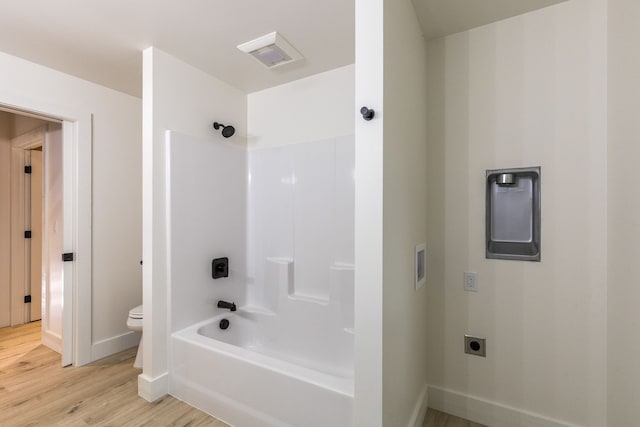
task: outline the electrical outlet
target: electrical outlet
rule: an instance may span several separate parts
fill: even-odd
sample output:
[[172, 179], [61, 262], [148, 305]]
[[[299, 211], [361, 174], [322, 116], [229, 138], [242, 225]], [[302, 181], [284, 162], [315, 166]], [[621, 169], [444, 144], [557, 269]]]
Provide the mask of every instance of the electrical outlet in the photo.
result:
[[477, 275], [475, 272], [465, 272], [464, 275], [464, 291], [478, 292]]
[[467, 354], [479, 356], [486, 357], [486, 339], [465, 334], [464, 338], [465, 348], [465, 353]]

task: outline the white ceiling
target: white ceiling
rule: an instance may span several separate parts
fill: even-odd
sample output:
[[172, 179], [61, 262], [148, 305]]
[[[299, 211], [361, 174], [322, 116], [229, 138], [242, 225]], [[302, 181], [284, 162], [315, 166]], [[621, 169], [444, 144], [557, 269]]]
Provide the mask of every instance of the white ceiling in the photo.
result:
[[555, 4], [562, 2], [567, 0], [412, 0], [426, 40], [460, 32], [518, 15]]
[[[137, 96], [141, 95], [142, 49], [155, 46], [213, 75], [246, 92], [252, 92], [349, 64], [354, 63], [354, 0], [91, 0], [14, 0], [4, 2], [0, 16], [0, 50], [13, 55]], [[413, 0], [424, 31], [428, 38], [456, 32], [552, 4], [563, 0]], [[268, 70], [247, 55], [236, 49], [237, 45], [276, 30], [305, 56], [303, 61]]]

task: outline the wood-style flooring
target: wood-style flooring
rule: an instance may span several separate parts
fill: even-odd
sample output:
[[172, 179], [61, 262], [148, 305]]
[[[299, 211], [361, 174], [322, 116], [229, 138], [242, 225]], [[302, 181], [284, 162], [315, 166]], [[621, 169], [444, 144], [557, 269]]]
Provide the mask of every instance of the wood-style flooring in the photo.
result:
[[[136, 349], [132, 348], [86, 366], [62, 368], [59, 354], [40, 344], [40, 321], [17, 327], [0, 328], [0, 427], [53, 426], [111, 426], [116, 427], [137, 426], [205, 426], [222, 427], [226, 424], [170, 396], [165, 397], [151, 404], [137, 396], [137, 377], [140, 371], [133, 368]], [[423, 427], [483, 427], [478, 424], [429, 409]]]
[[429, 408], [426, 415], [423, 425], [423, 427], [486, 427], [486, 426], [444, 413], [433, 409]]
[[85, 366], [61, 368], [60, 355], [40, 344], [40, 325], [38, 321], [18, 327], [0, 329], [0, 426], [201, 426], [222, 427], [226, 424], [174, 398], [168, 396], [151, 404], [137, 396], [137, 376], [141, 371], [133, 368], [136, 349], [133, 348]]

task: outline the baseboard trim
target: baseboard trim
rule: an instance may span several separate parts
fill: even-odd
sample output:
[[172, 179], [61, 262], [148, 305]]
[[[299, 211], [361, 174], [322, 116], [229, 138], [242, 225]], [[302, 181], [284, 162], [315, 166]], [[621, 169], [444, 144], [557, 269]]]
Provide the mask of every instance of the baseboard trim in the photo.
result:
[[575, 424], [565, 422], [491, 401], [430, 385], [428, 389], [429, 407], [449, 414], [492, 427], [580, 427]]
[[138, 395], [149, 402], [153, 402], [163, 397], [168, 394], [168, 372], [167, 372], [153, 379], [143, 374], [138, 376]]
[[131, 331], [114, 337], [113, 337], [93, 343], [91, 349], [91, 360], [95, 361], [119, 352], [138, 345], [140, 341], [140, 333]]
[[421, 391], [414, 406], [414, 411], [413, 409], [412, 415], [408, 424], [408, 427], [422, 427], [426, 414], [428, 406], [428, 384], [425, 383], [423, 386]]
[[62, 337], [59, 335], [47, 330], [43, 329], [41, 331], [41, 338], [42, 344], [56, 352], [62, 354]]

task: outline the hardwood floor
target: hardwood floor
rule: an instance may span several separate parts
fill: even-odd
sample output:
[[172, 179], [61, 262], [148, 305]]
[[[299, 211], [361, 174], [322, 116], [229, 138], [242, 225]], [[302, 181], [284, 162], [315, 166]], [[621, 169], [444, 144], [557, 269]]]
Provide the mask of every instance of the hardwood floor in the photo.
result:
[[429, 408], [426, 415], [423, 427], [486, 427], [486, 426], [444, 413], [433, 409]]
[[[226, 424], [170, 396], [150, 404], [137, 396], [137, 377], [140, 371], [133, 368], [136, 348], [130, 349], [83, 367], [76, 368], [72, 367], [62, 368], [59, 354], [40, 344], [40, 321], [12, 328], [0, 328], [0, 427], [49, 426], [154, 426], [201, 426], [224, 427]], [[429, 409], [423, 427], [482, 427], [481, 425]]]
[[141, 372], [133, 367], [135, 348], [125, 351], [83, 367], [60, 368], [60, 355], [40, 344], [40, 326], [39, 321], [18, 327], [0, 329], [0, 426], [207, 426], [222, 427], [226, 424], [170, 396], [150, 404], [137, 396], [137, 375]]

